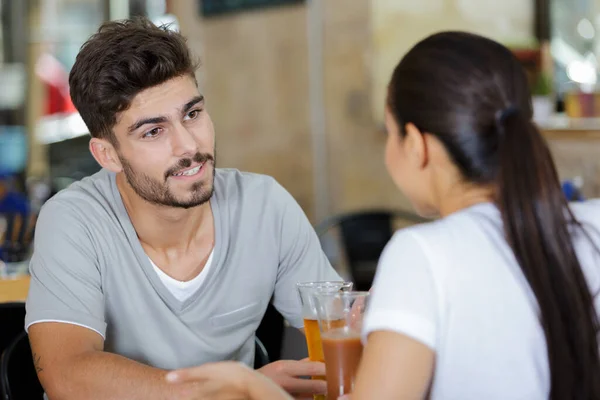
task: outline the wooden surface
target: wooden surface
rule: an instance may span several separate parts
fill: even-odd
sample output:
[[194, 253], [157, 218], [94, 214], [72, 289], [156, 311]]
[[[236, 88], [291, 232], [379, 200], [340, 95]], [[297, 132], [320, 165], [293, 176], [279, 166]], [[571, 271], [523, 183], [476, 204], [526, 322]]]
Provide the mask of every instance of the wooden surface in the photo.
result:
[[30, 280], [29, 276], [24, 277], [12, 280], [6, 280], [0, 279], [0, 303], [13, 302], [25, 302], [28, 292]]
[[313, 169], [309, 114], [309, 108], [306, 18], [308, 13], [304, 4], [242, 12], [216, 18], [201, 18], [196, 0], [180, 0], [170, 2], [171, 12], [178, 17], [183, 33], [188, 36], [188, 42], [194, 53], [201, 58], [202, 65], [197, 75], [201, 89], [207, 100], [207, 108], [215, 125], [217, 141], [218, 166], [231, 167], [272, 176], [290, 192], [309, 215], [313, 213]]
[[552, 140], [585, 141], [598, 141], [600, 144], [600, 130], [596, 130], [574, 129], [573, 130], [567, 129], [543, 129], [542, 132], [544, 136], [547, 140]]

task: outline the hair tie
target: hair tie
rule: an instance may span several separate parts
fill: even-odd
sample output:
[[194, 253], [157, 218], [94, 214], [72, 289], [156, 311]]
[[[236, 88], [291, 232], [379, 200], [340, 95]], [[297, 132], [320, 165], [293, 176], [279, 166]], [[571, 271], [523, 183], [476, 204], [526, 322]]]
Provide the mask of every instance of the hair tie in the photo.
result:
[[515, 105], [511, 105], [502, 110], [499, 110], [496, 114], [496, 122], [499, 126], [500, 125], [508, 118], [518, 113], [519, 113], [519, 109]]

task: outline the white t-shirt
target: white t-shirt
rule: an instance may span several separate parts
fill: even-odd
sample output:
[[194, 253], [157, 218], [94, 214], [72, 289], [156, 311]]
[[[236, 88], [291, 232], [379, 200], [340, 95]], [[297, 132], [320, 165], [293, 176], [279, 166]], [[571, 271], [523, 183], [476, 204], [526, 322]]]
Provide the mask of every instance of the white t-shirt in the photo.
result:
[[211, 252], [204, 267], [198, 275], [189, 281], [180, 281], [173, 278], [164, 272], [150, 259], [150, 261], [155, 271], [164, 285], [175, 298], [182, 302], [183, 302], [189, 298], [200, 288], [206, 277], [212, 263], [214, 249]]
[[[537, 303], [514, 255], [504, 237], [502, 221], [498, 209], [490, 203], [476, 205], [434, 222], [415, 226], [397, 232], [387, 246], [381, 257], [364, 326], [364, 338], [374, 331], [391, 331], [401, 333], [421, 342], [435, 351], [436, 359], [431, 398], [447, 400], [526, 400], [547, 399], [549, 392], [549, 372], [545, 339], [539, 320]], [[593, 293], [600, 291], [600, 256], [587, 238], [580, 234], [572, 236], [579, 260]], [[596, 246], [600, 246], [600, 200], [572, 204], [572, 209], [579, 221], [583, 223]], [[597, 311], [600, 315], [600, 296], [595, 299]]]

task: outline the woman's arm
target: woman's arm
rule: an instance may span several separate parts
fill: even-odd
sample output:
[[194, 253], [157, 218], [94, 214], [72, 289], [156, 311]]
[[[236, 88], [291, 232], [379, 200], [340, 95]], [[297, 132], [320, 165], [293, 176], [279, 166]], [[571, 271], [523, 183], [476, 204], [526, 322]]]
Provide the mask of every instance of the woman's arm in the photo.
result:
[[350, 399], [355, 400], [422, 399], [427, 396], [433, 373], [434, 367], [435, 353], [427, 346], [403, 334], [385, 331], [376, 331], [369, 335], [359, 369], [355, 389]]
[[380, 258], [375, 279], [363, 323], [363, 331], [367, 337], [352, 399], [357, 400], [418, 399], [427, 397], [433, 374], [439, 330], [440, 311], [439, 306], [445, 302], [444, 295], [437, 290], [440, 286], [431, 263], [431, 256], [435, 251], [426, 247], [428, 242], [424, 240], [410, 228], [396, 233], [387, 245]]

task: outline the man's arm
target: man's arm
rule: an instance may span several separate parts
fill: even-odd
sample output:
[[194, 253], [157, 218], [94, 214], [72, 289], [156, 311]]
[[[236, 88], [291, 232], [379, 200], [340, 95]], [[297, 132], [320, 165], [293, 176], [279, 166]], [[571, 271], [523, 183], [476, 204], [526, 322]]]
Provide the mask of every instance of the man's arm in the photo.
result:
[[202, 399], [220, 399], [273, 400], [292, 400], [292, 398], [279, 387], [269, 380], [256, 373], [240, 363], [232, 362], [220, 362], [216, 363], [206, 364], [202, 366], [174, 371], [168, 374], [167, 380], [173, 384], [178, 385], [187, 382], [206, 382]]
[[53, 400], [77, 400], [81, 399], [92, 400], [109, 400], [113, 399], [144, 400], [183, 399], [190, 398], [197, 385], [191, 384], [174, 386], [167, 383], [165, 379], [166, 371], [144, 365], [121, 356], [103, 351], [104, 341], [100, 335], [89, 329], [66, 323], [43, 322], [30, 326], [29, 333], [35, 367], [40, 381], [49, 398]]
[[333, 268], [322, 249], [319, 239], [309, 220], [302, 209], [296, 201], [283, 187], [275, 183], [272, 196], [274, 200], [279, 226], [279, 265], [275, 289], [273, 304], [291, 325], [299, 329], [303, 327], [302, 308], [296, 285], [300, 282], [329, 281], [339, 281], [343, 280]]
[[[85, 211], [72, 202], [52, 198], [42, 208], [36, 228], [33, 255], [30, 264], [31, 280], [27, 302], [26, 322], [37, 372], [42, 385], [52, 400], [106, 399], [186, 399], [185, 394], [179, 395], [162, 383], [165, 372], [104, 351], [104, 336], [106, 331], [105, 300], [102, 284], [102, 267], [99, 261], [97, 245], [89, 228], [90, 220], [84, 215]], [[187, 386], [176, 390], [189, 390]]]
[[[292, 326], [301, 329], [303, 325], [302, 310], [295, 283], [302, 281], [331, 280], [340, 280], [338, 274], [333, 270], [321, 248], [319, 241], [313, 228], [300, 207], [294, 199], [283, 187], [273, 180], [268, 191], [269, 214], [275, 230], [276, 246], [279, 261], [274, 296], [274, 306]], [[315, 394], [323, 394], [326, 390], [326, 381], [305, 379], [301, 377], [325, 375], [325, 367], [323, 363], [306, 360], [297, 361], [293, 360], [282, 360], [269, 364], [258, 370], [288, 392], [297, 398], [306, 398]]]

